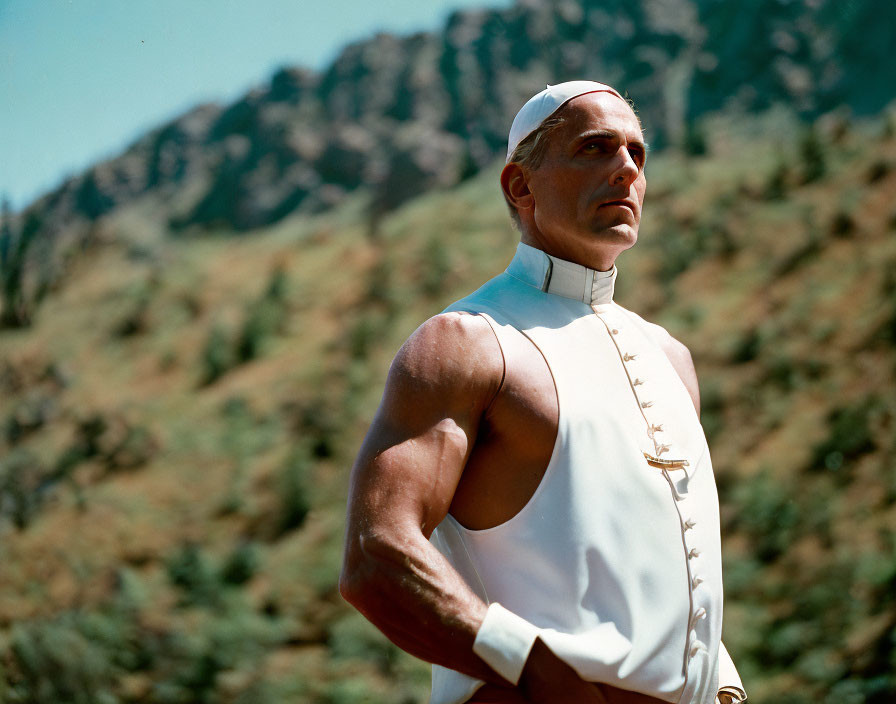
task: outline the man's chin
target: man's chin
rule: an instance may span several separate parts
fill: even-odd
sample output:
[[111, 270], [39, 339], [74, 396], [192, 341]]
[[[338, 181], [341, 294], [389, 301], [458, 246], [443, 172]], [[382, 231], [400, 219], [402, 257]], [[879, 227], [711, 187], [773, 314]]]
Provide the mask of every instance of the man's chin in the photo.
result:
[[626, 248], [633, 246], [637, 241], [638, 233], [637, 229], [627, 224], [620, 224], [609, 227], [604, 227], [594, 232], [596, 240], [606, 244], [617, 244]]

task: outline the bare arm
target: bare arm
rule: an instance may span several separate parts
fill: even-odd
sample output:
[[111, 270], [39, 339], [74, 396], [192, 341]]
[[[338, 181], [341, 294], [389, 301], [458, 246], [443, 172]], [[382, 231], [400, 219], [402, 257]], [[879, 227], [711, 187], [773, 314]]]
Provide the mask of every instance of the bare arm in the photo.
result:
[[478, 316], [453, 313], [437, 316], [421, 326], [401, 349], [392, 364], [381, 405], [363, 443], [352, 472], [348, 506], [346, 547], [340, 585], [340, 593], [396, 644], [413, 655], [486, 681], [482, 696], [499, 695], [498, 701], [605, 704], [606, 700], [597, 685], [586, 682], [537, 640], [526, 663], [517, 689], [473, 652], [473, 645], [488, 608], [428, 539], [447, 513], [481, 425], [505, 380], [503, 353], [487, 322]]
[[341, 594], [399, 646], [414, 655], [495, 684], [511, 686], [473, 652], [472, 645], [487, 608], [445, 558], [429, 542], [430, 533], [446, 515], [481, 421], [503, 380], [503, 357], [487, 321], [475, 315], [449, 314], [434, 317], [419, 328], [398, 353], [390, 370], [384, 397], [353, 468], [349, 495], [346, 546], [340, 586]]

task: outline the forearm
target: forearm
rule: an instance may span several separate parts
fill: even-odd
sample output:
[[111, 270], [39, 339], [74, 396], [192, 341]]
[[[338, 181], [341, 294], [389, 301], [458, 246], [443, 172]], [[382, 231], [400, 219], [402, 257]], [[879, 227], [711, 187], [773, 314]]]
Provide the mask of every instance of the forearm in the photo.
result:
[[497, 685], [507, 687], [512, 686], [473, 652], [473, 644], [487, 609], [486, 605], [472, 590], [454, 568], [423, 536], [405, 537], [399, 545], [390, 540], [369, 538], [357, 541], [357, 545], [348, 551], [340, 587], [344, 597], [398, 646], [415, 656]]

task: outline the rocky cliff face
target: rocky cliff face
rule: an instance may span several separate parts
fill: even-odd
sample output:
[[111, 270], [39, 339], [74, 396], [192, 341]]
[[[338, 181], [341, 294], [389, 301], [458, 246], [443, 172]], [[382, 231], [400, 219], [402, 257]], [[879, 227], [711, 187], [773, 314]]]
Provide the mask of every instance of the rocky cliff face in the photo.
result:
[[203, 105], [145, 136], [118, 157], [75, 177], [28, 208], [33, 235], [54, 239], [72, 232], [72, 223], [92, 221], [149, 190], [170, 196], [170, 211], [161, 213], [173, 230], [221, 225], [243, 230], [272, 223], [295, 211], [316, 212], [327, 208], [361, 185], [372, 190], [374, 211], [384, 211], [428, 189], [457, 182], [503, 153], [508, 126], [519, 106], [544, 84], [587, 76], [617, 85], [635, 101], [654, 149], [679, 142], [691, 123], [705, 113], [725, 107], [757, 110], [782, 101], [808, 117], [844, 104], [856, 114], [877, 112], [892, 99], [896, 71], [884, 61], [896, 30], [896, 14], [887, 0], [760, 0], [754, 3], [686, 0], [521, 0], [510, 9], [455, 12], [440, 32], [398, 37], [382, 34], [350, 46], [321, 74], [294, 68], [278, 70], [269, 83], [228, 106]]

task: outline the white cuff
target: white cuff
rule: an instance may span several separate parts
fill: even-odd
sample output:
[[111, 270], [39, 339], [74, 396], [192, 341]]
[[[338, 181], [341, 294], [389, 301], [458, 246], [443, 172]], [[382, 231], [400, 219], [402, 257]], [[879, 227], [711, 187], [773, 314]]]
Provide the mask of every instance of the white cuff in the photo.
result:
[[532, 647], [539, 633], [537, 627], [501, 606], [496, 601], [489, 605], [485, 618], [478, 631], [473, 646], [473, 651], [493, 669], [512, 684], [517, 685]]

